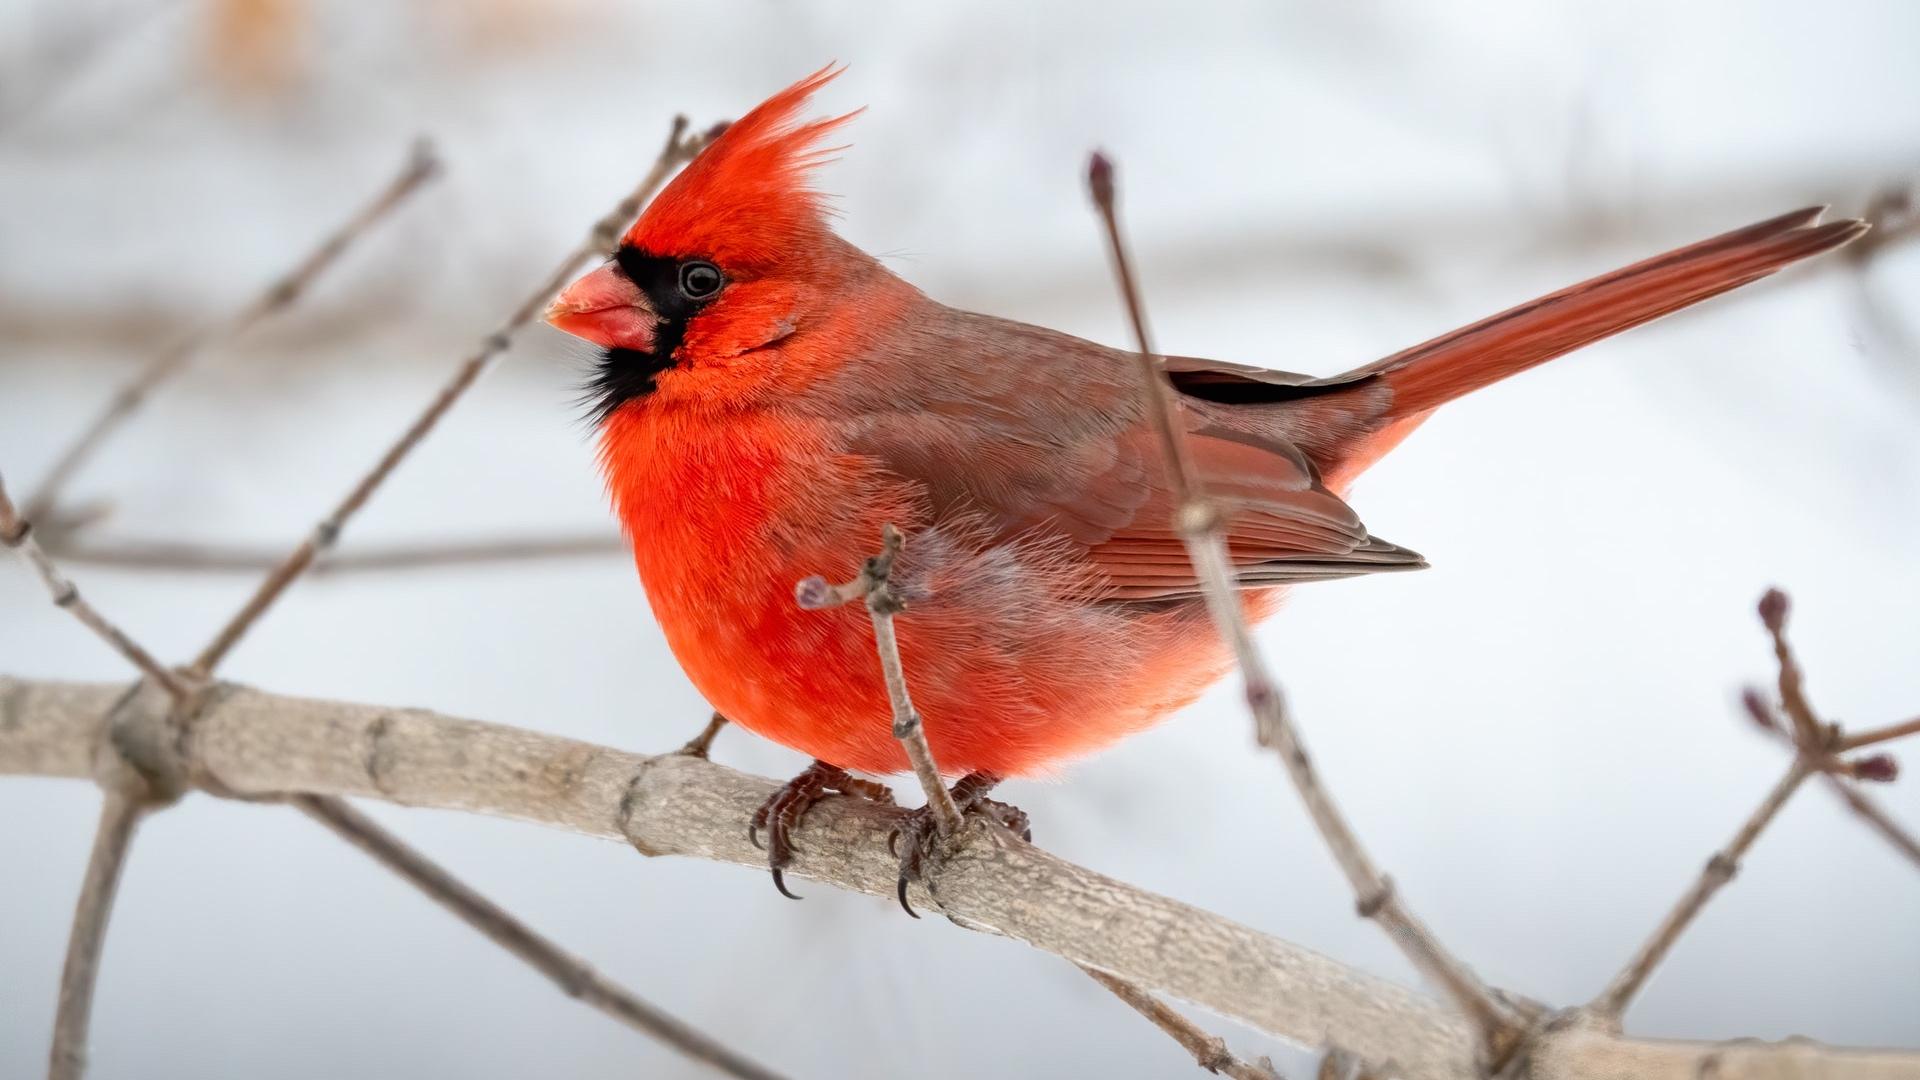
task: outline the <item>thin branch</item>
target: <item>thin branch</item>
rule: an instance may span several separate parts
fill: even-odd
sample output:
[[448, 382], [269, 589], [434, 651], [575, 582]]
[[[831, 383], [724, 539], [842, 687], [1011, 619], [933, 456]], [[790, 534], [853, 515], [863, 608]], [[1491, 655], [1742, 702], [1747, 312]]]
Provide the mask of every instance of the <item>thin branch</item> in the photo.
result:
[[103, 803], [70, 934], [60, 984], [48, 1073], [50, 1080], [78, 1080], [85, 1073], [92, 1008], [104, 940], [126, 857], [136, 829], [150, 804], [132, 785], [113, 784], [103, 788]]
[[925, 736], [922, 719], [911, 701], [892, 619], [906, 606], [890, 582], [893, 566], [903, 546], [905, 537], [891, 523], [882, 526], [882, 552], [868, 559], [856, 579], [834, 586], [814, 576], [796, 585], [796, 600], [803, 609], [819, 609], [836, 606], [857, 598], [863, 600], [870, 615], [893, 717], [892, 734], [902, 743], [927, 800], [938, 836], [952, 837], [962, 826], [963, 816], [944, 783]]
[[94, 453], [144, 403], [155, 388], [190, 365], [202, 352], [235, 339], [264, 319], [291, 306], [350, 246], [441, 170], [430, 142], [417, 140], [399, 174], [298, 263], [227, 320], [191, 336], [151, 360], [117, 391], [104, 408], [60, 455], [26, 503], [26, 517], [45, 520], [56, 507], [62, 489]]
[[721, 730], [729, 724], [729, 718], [715, 710], [702, 731], [680, 748], [679, 753], [704, 759], [709, 756], [713, 742]]
[[[881, 552], [869, 558], [854, 580], [834, 585], [815, 575], [796, 585], [796, 602], [804, 609], [819, 610], [861, 599], [869, 611], [893, 717], [893, 735], [902, 743], [927, 800], [937, 834], [943, 838], [957, 835], [964, 818], [943, 780], [925, 735], [922, 719], [911, 701], [893, 625], [894, 616], [907, 607], [892, 583], [893, 569], [906, 540], [900, 530], [890, 523], [883, 526]], [[1211, 1036], [1141, 988], [1111, 973], [1077, 963], [1080, 969], [1185, 1047], [1202, 1068], [1243, 1080], [1279, 1080], [1273, 1070], [1245, 1063], [1228, 1052], [1223, 1039]], [[917, 918], [906, 897], [907, 882], [904, 872], [898, 884], [900, 905]]]
[[1712, 855], [1699, 876], [1628, 963], [1589, 1007], [1605, 1023], [1614, 1023], [1711, 897], [1733, 878], [1748, 850], [1808, 776], [1819, 772], [1855, 812], [1919, 863], [1920, 847], [1843, 775], [1863, 763], [1843, 761], [1838, 753], [1901, 735], [1904, 724], [1869, 732], [1866, 740], [1844, 738], [1837, 725], [1822, 721], [1806, 694], [1804, 676], [1785, 631], [1791, 604], [1785, 592], [1770, 588], [1757, 604], [1757, 614], [1769, 635], [1778, 670], [1776, 688], [1789, 723], [1782, 725], [1773, 707], [1754, 689], [1742, 695], [1746, 712], [1762, 730], [1789, 741], [1795, 754], [1787, 772], [1749, 816], [1726, 847]]
[[511, 343], [514, 334], [537, 315], [550, 296], [559, 291], [587, 262], [611, 253], [623, 227], [676, 168], [699, 152], [712, 137], [713, 132], [688, 137], [686, 118], [676, 116], [662, 150], [640, 185], [593, 226], [586, 240], [565, 259], [456, 370], [451, 378], [368, 472], [361, 477], [337, 505], [288, 556], [265, 577], [256, 591], [196, 658], [189, 670], [202, 677], [210, 674], [237, 643], [320, 554], [332, 546], [349, 520]]
[[563, 992], [662, 1042], [695, 1061], [742, 1080], [780, 1080], [780, 1076], [672, 1016], [647, 1003], [546, 938], [337, 797], [300, 794], [291, 800], [294, 806], [385, 866], [475, 929], [555, 983]]
[[32, 535], [31, 523], [17, 512], [6, 491], [4, 480], [0, 478], [0, 544], [16, 551], [36, 571], [55, 605], [66, 610], [177, 700], [185, 699], [187, 688], [160, 662], [83, 598], [74, 583], [63, 575]]
[[1748, 850], [1814, 768], [1810, 759], [1797, 754], [1786, 773], [1743, 823], [1730, 842], [1708, 860], [1700, 874], [1643, 945], [1589, 1007], [1605, 1019], [1616, 1020], [1713, 895], [1732, 880]]
[[[317, 559], [310, 572], [315, 577], [357, 572], [423, 569], [497, 562], [531, 561], [540, 559], [615, 556], [628, 551], [617, 535], [564, 536], [443, 541], [330, 551]], [[199, 572], [267, 572], [285, 558], [285, 551], [192, 542], [73, 540], [66, 533], [59, 544], [49, 545], [52, 553], [68, 563], [84, 563], [130, 569]]]
[[1116, 213], [1113, 165], [1096, 152], [1089, 167], [1089, 188], [1105, 229], [1109, 252], [1132, 326], [1150, 416], [1161, 441], [1179, 503], [1175, 525], [1185, 541], [1202, 586], [1210, 614], [1239, 662], [1248, 706], [1254, 717], [1260, 744], [1276, 749], [1318, 830], [1356, 893], [1360, 915], [1376, 920], [1422, 973], [1437, 982], [1480, 1031], [1496, 1065], [1517, 1045], [1521, 1029], [1511, 1011], [1495, 999], [1466, 966], [1448, 952], [1400, 900], [1389, 879], [1377, 869], [1314, 770], [1288, 714], [1284, 695], [1253, 642], [1233, 581], [1220, 508], [1205, 497], [1202, 483], [1188, 454], [1178, 406], [1151, 341]]
[[1906, 737], [1920, 733], [1920, 715], [1902, 722], [1870, 729], [1842, 737], [1835, 745], [1834, 752], [1843, 753], [1884, 742]]
[[1199, 1066], [1211, 1073], [1228, 1075], [1236, 1080], [1281, 1080], [1269, 1062], [1249, 1063], [1231, 1053], [1223, 1039], [1209, 1034], [1181, 1014], [1134, 984], [1103, 971], [1083, 965], [1076, 965], [1089, 976], [1172, 1038], [1191, 1054]]
[[1825, 778], [1829, 786], [1835, 793], [1863, 823], [1890, 843], [1905, 858], [1920, 869], [1920, 840], [1907, 830], [1854, 783], [1831, 772], [1826, 772]]
[[[779, 785], [682, 754], [640, 755], [538, 733], [407, 709], [283, 697], [223, 682], [211, 688], [186, 737], [157, 741], [185, 757], [174, 769], [217, 794], [275, 799], [296, 793], [368, 797], [401, 805], [491, 814], [621, 842], [643, 853], [724, 861], [764, 871], [765, 855], [748, 843], [742, 823]], [[998, 933], [1308, 1047], [1340, 1046], [1408, 1080], [1481, 1080], [1473, 1030], [1452, 1007], [1216, 915], [1105, 877], [1029, 845], [965, 844], [935, 868], [941, 904], [959, 925]], [[1721, 1080], [1917, 1080], [1920, 1053], [1839, 1049], [1805, 1041], [1716, 1043], [1634, 1039], [1573, 1026], [1547, 1025], [1526, 1047], [1530, 1080], [1696, 1080], [1706, 1074]], [[0, 773], [90, 778], [110, 706], [125, 695], [123, 686], [0, 678]], [[898, 866], [884, 846], [905, 811], [860, 800], [834, 799], [815, 805], [792, 871], [819, 882], [878, 896], [892, 895]], [[169, 723], [158, 694], [142, 700], [153, 715], [124, 718], [121, 725]]]

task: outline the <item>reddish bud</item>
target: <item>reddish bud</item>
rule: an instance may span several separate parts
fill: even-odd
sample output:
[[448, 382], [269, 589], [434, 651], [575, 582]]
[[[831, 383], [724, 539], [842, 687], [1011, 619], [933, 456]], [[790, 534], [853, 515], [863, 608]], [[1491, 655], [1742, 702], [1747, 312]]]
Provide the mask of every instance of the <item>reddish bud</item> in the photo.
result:
[[1761, 598], [1758, 605], [1758, 613], [1765, 627], [1771, 632], [1778, 633], [1783, 629], [1789, 608], [1789, 601], [1787, 595], [1777, 588], [1770, 588]]
[[1110, 159], [1103, 153], [1096, 150], [1090, 156], [1088, 170], [1088, 181], [1090, 190], [1096, 205], [1105, 208], [1113, 204], [1115, 192], [1114, 167]]
[[1771, 733], [1776, 733], [1781, 729], [1772, 706], [1758, 689], [1753, 687], [1745, 687], [1741, 693], [1741, 704], [1752, 721], [1762, 729]]
[[1882, 753], [1852, 760], [1848, 765], [1852, 774], [1858, 780], [1884, 783], [1895, 781], [1899, 772], [1897, 760], [1888, 754]]

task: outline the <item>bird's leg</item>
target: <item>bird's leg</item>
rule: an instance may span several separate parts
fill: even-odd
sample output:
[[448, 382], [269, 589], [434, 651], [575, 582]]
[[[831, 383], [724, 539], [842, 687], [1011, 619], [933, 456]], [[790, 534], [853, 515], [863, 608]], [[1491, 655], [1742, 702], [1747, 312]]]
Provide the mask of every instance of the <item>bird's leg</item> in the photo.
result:
[[[908, 813], [890, 837], [889, 846], [899, 859], [897, 894], [902, 908], [911, 916], [919, 918], [906, 897], [909, 882], [923, 878], [926, 861], [937, 835], [931, 810], [924, 806]], [[1003, 778], [992, 773], [975, 772], [966, 775], [951, 788], [951, 796], [961, 813], [981, 815], [1025, 841], [1032, 841], [1029, 815], [1013, 805], [985, 797]]]
[[702, 732], [677, 751], [681, 755], [699, 758], [703, 760], [708, 759], [712, 743], [720, 730], [729, 723], [728, 717], [715, 710]]
[[[829, 793], [837, 793], [891, 805], [894, 801], [890, 789], [884, 784], [855, 777], [843, 769], [816, 759], [809, 767], [766, 800], [752, 817], [748, 831], [749, 841], [768, 852], [768, 862], [776, 889], [788, 898], [801, 899], [786, 888], [782, 872], [790, 864], [795, 848], [791, 839], [792, 832], [808, 809]], [[767, 830], [766, 844], [760, 842], [759, 831]]]

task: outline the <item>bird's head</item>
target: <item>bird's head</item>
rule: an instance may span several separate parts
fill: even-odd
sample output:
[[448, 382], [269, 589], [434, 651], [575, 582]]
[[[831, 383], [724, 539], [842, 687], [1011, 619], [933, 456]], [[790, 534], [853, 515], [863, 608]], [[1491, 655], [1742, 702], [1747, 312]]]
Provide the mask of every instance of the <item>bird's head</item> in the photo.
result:
[[809, 326], [830, 307], [827, 297], [849, 274], [874, 263], [831, 232], [821, 194], [809, 187], [809, 172], [839, 148], [820, 146], [821, 139], [857, 114], [802, 122], [798, 115], [812, 94], [844, 70], [829, 65], [773, 96], [729, 126], [662, 190], [623, 238], [613, 258], [564, 289], [545, 314], [550, 325], [604, 348], [589, 389], [596, 417], [603, 421], [625, 404], [695, 371], [738, 383], [757, 353], [777, 345]]

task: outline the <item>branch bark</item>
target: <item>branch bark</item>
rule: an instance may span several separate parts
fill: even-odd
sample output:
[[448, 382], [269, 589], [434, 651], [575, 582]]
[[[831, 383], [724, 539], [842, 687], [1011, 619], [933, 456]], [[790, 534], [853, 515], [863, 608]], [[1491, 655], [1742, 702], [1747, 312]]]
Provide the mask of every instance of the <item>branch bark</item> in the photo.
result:
[[[426, 711], [284, 697], [226, 683], [215, 686], [178, 745], [199, 787], [241, 796], [340, 795], [507, 817], [628, 843], [647, 855], [682, 855], [764, 869], [764, 856], [746, 840], [744, 822], [778, 785], [682, 754], [642, 755]], [[1409, 1080], [1479, 1080], [1475, 1030], [1455, 1012], [1422, 995], [1218, 916], [1097, 874], [1028, 845], [964, 844], [934, 870], [941, 908], [958, 923], [996, 932], [1309, 1047], [1340, 1046]], [[1521, 1074], [1543, 1080], [1595, 1080], [1630, 1075], [1651, 1080], [1696, 1080], [1703, 1065], [1716, 1064], [1720, 1080], [1817, 1076], [1834, 1080], [1920, 1080], [1920, 1054], [1839, 1050], [1814, 1044], [1658, 1042], [1548, 1026], [1528, 1044]], [[0, 773], [88, 778], [107, 715], [122, 687], [0, 678]], [[884, 897], [892, 894], [898, 867], [885, 842], [904, 811], [853, 800], [827, 800], [811, 810], [793, 871], [819, 882]]]

